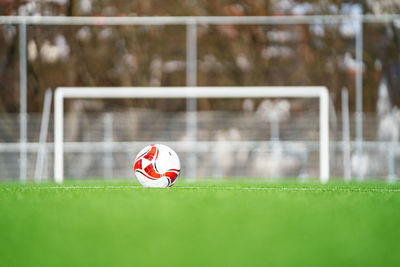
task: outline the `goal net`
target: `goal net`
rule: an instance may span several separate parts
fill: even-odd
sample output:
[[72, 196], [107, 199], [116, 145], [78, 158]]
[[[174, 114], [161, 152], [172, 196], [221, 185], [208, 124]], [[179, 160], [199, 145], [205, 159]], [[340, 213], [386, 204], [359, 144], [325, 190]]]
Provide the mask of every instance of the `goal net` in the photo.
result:
[[[277, 87], [259, 86], [255, 87], [60, 87], [55, 90], [54, 113], [54, 175], [56, 182], [62, 183], [65, 177], [120, 177], [133, 176], [132, 165], [137, 152], [146, 145], [153, 143], [164, 143], [176, 150], [181, 160], [183, 177], [249, 177], [314, 176], [319, 178], [321, 182], [327, 182], [329, 178], [329, 97], [327, 88], [314, 86]], [[104, 105], [99, 108], [104, 112], [72, 115], [65, 111], [65, 100], [79, 101], [95, 99], [104, 101], [120, 99], [153, 100], [168, 100], [167, 104], [180, 99], [207, 99], [225, 101], [241, 100], [244, 108], [240, 113], [223, 110], [215, 111], [195, 111], [165, 112], [151, 108], [143, 109], [133, 109], [111, 112]], [[314, 112], [306, 113], [309, 107], [315, 107]]]

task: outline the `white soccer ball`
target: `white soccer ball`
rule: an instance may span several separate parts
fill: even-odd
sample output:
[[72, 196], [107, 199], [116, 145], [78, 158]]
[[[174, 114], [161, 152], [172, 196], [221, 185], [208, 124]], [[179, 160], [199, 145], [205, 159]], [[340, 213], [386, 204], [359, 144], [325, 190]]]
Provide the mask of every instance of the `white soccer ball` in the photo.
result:
[[141, 184], [145, 187], [155, 187], [162, 188], [171, 187], [176, 181], [179, 175], [181, 167], [179, 158], [175, 151], [169, 147], [165, 145], [159, 144], [152, 144], [142, 149], [138, 154], [135, 160], [134, 167], [134, 171], [137, 178]]

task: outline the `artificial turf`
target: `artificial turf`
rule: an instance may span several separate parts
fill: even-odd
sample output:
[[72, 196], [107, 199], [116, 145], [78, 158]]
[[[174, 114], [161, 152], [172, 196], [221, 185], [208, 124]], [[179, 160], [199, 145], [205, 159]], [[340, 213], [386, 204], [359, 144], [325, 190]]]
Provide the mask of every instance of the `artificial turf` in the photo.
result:
[[185, 183], [183, 179], [170, 189], [145, 189], [132, 182], [68, 182], [61, 186], [53, 184], [30, 184], [0, 183], [0, 266], [313, 266], [400, 266], [400, 184], [389, 185], [382, 183], [328, 184], [287, 182], [230, 181]]

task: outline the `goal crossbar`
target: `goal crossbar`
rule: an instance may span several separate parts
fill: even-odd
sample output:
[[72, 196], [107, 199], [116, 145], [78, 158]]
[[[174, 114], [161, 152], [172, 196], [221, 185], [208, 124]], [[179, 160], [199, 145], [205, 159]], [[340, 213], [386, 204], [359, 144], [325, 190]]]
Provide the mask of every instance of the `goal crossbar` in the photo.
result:
[[54, 178], [57, 183], [62, 183], [64, 178], [64, 149], [63, 145], [64, 119], [64, 99], [117, 99], [128, 98], [132, 99], [147, 98], [219, 98], [319, 98], [319, 118], [320, 170], [320, 181], [325, 184], [329, 179], [329, 96], [328, 89], [323, 86], [259, 86], [249, 87], [244, 87], [58, 87], [55, 92], [54, 98], [54, 140], [55, 144], [54, 155]]

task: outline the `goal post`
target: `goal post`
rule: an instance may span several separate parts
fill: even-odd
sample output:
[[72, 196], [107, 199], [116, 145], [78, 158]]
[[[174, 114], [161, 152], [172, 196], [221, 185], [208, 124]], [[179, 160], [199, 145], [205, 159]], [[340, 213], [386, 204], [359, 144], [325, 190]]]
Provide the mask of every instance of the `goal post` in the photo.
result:
[[236, 98], [319, 98], [319, 161], [320, 181], [325, 184], [329, 179], [329, 96], [328, 89], [324, 86], [255, 86], [249, 87], [245, 87], [58, 87], [55, 92], [54, 101], [54, 178], [57, 183], [62, 183], [64, 179], [64, 99], [131, 99], [156, 98], [160, 99], [171, 98], [225, 98], [229, 99]]

